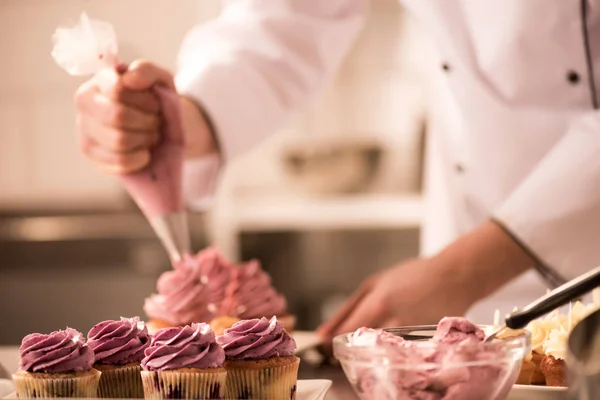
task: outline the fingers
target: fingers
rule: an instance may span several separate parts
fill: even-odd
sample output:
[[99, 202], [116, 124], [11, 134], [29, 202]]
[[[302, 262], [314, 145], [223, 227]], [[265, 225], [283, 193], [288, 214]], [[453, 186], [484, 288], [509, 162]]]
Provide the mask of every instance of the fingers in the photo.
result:
[[88, 137], [95, 143], [110, 152], [117, 153], [128, 153], [137, 150], [152, 147], [158, 142], [159, 138], [158, 130], [144, 131], [127, 131], [102, 124], [93, 119], [80, 117], [78, 120], [78, 130], [81, 135]]
[[86, 94], [78, 100], [78, 111], [99, 123], [108, 127], [124, 130], [140, 131], [144, 131], [148, 132], [157, 131], [160, 125], [160, 116], [156, 114], [144, 112], [119, 102], [112, 100], [101, 93], [92, 91]]
[[144, 90], [134, 90], [126, 88], [122, 80], [122, 74], [112, 68], [106, 68], [100, 72], [95, 76], [93, 81], [96, 83], [98, 91], [107, 98], [115, 103], [120, 103], [147, 113], [155, 114], [159, 112], [161, 108], [159, 100], [155, 93], [149, 87]]
[[80, 87], [75, 96], [77, 112], [77, 131], [80, 137], [81, 151], [103, 171], [114, 173], [123, 173], [132, 172], [145, 167], [150, 161], [151, 148], [157, 144], [160, 139], [160, 131], [162, 123], [161, 104], [153, 89], [154, 85], [159, 85], [174, 88], [172, 76], [169, 72], [145, 61], [137, 61], [128, 66], [121, 66], [105, 69]]
[[127, 70], [121, 77], [124, 87], [131, 90], [147, 90], [156, 85], [161, 85], [169, 88], [175, 90], [172, 74], [168, 71], [157, 66], [147, 61], [139, 60], [132, 63]]
[[80, 135], [80, 145], [82, 153], [87, 157], [95, 164], [97, 168], [104, 172], [112, 174], [119, 174], [130, 173], [143, 169], [150, 161], [150, 151], [147, 149], [141, 149], [126, 153], [118, 153], [107, 151], [101, 146], [88, 136]]

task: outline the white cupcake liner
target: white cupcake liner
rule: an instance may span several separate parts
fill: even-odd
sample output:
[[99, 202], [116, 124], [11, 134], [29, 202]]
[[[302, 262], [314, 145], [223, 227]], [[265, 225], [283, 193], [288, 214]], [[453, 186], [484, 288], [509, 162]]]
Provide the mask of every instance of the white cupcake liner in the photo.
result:
[[223, 368], [209, 368], [207, 369], [186, 369], [159, 371], [151, 371], [141, 370], [141, 376], [145, 399], [190, 399], [205, 400], [224, 399], [227, 371]]
[[123, 365], [95, 365], [96, 369], [100, 370], [102, 374], [100, 378], [98, 389], [98, 398], [134, 398], [139, 399], [144, 397], [144, 393], [140, 374], [141, 368], [139, 363], [132, 363]]
[[90, 371], [67, 373], [31, 373], [20, 371], [13, 375], [13, 379], [15, 386], [18, 398], [53, 398], [60, 397], [83, 398], [96, 398], [101, 372], [95, 369], [88, 370]]
[[300, 359], [294, 356], [280, 358], [272, 358], [267, 360], [253, 361], [242, 361], [226, 362], [225, 367], [227, 371], [227, 380], [226, 399], [236, 400], [239, 399], [288, 399], [292, 400], [296, 399], [297, 383], [297, 377]]

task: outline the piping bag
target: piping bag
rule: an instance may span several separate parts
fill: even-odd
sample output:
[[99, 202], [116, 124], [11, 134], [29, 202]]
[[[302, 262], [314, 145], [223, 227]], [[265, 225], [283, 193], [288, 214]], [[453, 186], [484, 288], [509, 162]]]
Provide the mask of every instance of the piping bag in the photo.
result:
[[[160, 142], [152, 149], [150, 165], [137, 172], [119, 175], [121, 182], [146, 217], [167, 251], [173, 263], [177, 263], [191, 253], [189, 230], [182, 197], [182, 173], [184, 158], [184, 136], [178, 94], [165, 86], [155, 85], [153, 89], [160, 100], [164, 120]], [[58, 65], [74, 76], [94, 75], [103, 68], [115, 68], [119, 74], [127, 70], [125, 65], [120, 63], [117, 57], [117, 39], [115, 31], [109, 23], [91, 19], [83, 12], [78, 24], [71, 28], [58, 28], [53, 37], [54, 46], [52, 56]]]

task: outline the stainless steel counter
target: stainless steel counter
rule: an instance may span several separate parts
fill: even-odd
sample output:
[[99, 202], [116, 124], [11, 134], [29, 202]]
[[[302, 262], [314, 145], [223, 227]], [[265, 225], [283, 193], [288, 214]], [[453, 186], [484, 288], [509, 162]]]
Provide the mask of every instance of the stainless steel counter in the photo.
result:
[[[343, 372], [340, 367], [328, 365], [316, 366], [303, 360], [301, 363], [299, 373], [299, 379], [328, 379], [332, 381], [333, 385], [326, 399], [329, 400], [352, 400], [357, 398], [345, 377]], [[4, 366], [9, 373], [13, 373], [18, 367], [18, 346], [0, 346], [0, 364]]]

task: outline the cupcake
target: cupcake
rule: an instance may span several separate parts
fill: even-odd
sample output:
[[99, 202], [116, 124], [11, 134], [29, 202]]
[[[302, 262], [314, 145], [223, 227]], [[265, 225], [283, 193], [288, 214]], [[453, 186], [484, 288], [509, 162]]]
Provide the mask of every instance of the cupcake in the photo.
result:
[[532, 385], [533, 376], [535, 371], [535, 364], [530, 360], [523, 360], [523, 362], [516, 381], [516, 384], [525, 385]]
[[20, 357], [20, 369], [13, 376], [18, 398], [39, 398], [72, 397], [81, 398], [96, 397], [101, 372], [93, 368], [94, 358], [94, 352], [86, 345], [84, 336], [79, 332], [70, 328], [48, 334], [33, 333], [24, 337], [19, 349]]
[[540, 365], [540, 369], [545, 378], [545, 382], [547, 386], [566, 386], [566, 374], [567, 370], [565, 361], [567, 349], [568, 332], [566, 328], [562, 327], [554, 329], [548, 334], [548, 339], [544, 342], [543, 347], [545, 355], [541, 361]]
[[236, 322], [246, 319], [277, 316], [289, 333], [295, 328], [295, 317], [287, 313], [287, 304], [285, 298], [272, 287], [269, 275], [263, 271], [258, 261], [253, 261], [236, 266], [227, 261], [216, 248], [208, 248], [174, 265], [174, 270], [166, 272], [159, 278], [157, 285], [158, 292], [145, 300], [144, 309], [150, 320], [146, 323], [151, 334], [162, 328], [182, 326], [197, 322], [209, 322], [218, 336]]
[[288, 332], [294, 331], [295, 323], [295, 317], [287, 313], [287, 303], [285, 297], [276, 291], [272, 285], [270, 276], [263, 270], [257, 260], [253, 260], [232, 269], [231, 279], [225, 290], [226, 296], [219, 310], [220, 317], [210, 323], [215, 328], [228, 328], [240, 320], [260, 318], [264, 317], [269, 318], [275, 316]]
[[296, 345], [294, 340], [285, 330], [275, 316], [271, 320], [265, 318], [239, 321], [225, 331], [224, 335], [218, 337], [217, 341], [224, 349], [226, 358], [225, 365], [227, 372], [227, 380], [226, 399], [296, 399], [296, 392], [297, 376], [300, 359], [294, 356]]
[[215, 313], [225, 296], [225, 288], [230, 278], [231, 265], [226, 262], [216, 249], [209, 248], [174, 265], [174, 270], [163, 273], [157, 283], [158, 294], [154, 294], [147, 298], [144, 305], [144, 310], [150, 319], [147, 324], [149, 332], [153, 334], [160, 329], [187, 325], [196, 322], [209, 322], [215, 317]]
[[140, 363], [144, 355], [144, 350], [150, 345], [150, 337], [144, 322], [140, 321], [139, 317], [129, 319], [123, 318], [119, 321], [110, 320], [102, 322], [94, 326], [88, 333], [88, 345], [95, 354], [95, 361], [94, 368], [102, 372], [98, 389], [98, 397], [105, 398], [143, 398], [144, 394], [140, 374]]
[[145, 351], [145, 356], [141, 363], [143, 369], [141, 373], [145, 399], [224, 399], [227, 372], [223, 367], [225, 357], [223, 349], [216, 343], [214, 333], [207, 323], [195, 323], [189, 326], [161, 329], [154, 336], [149, 347]]
[[540, 385], [545, 385], [545, 378], [540, 368], [540, 364], [545, 355], [544, 354], [543, 344], [545, 343], [551, 330], [561, 326], [562, 321], [558, 319], [559, 314], [553, 313], [546, 317], [532, 321], [526, 327], [531, 333], [531, 342], [532, 346], [531, 361], [534, 367], [531, 377], [531, 384]]

